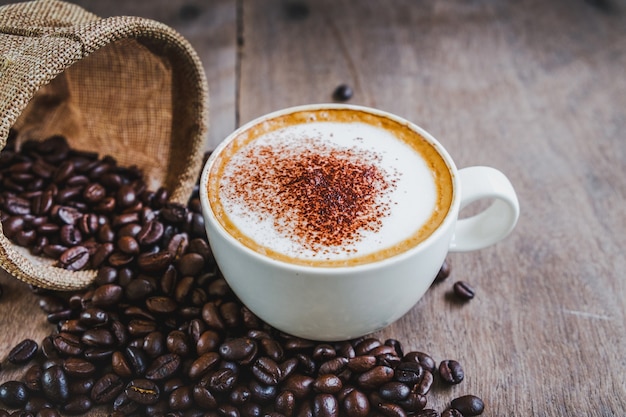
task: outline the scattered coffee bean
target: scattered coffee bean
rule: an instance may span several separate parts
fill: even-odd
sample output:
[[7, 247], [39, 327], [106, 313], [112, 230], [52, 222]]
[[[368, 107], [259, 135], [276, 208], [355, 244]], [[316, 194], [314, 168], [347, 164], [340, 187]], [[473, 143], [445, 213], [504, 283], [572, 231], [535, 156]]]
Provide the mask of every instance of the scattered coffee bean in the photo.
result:
[[350, 100], [353, 96], [353, 91], [351, 87], [349, 85], [345, 84], [340, 84], [342, 85], [337, 86], [332, 95], [332, 98], [337, 101], [346, 101]]
[[464, 377], [464, 371], [460, 363], [454, 360], [445, 360], [440, 363], [439, 369], [439, 373], [443, 381], [449, 384], [457, 384], [463, 381]]
[[457, 281], [453, 286], [453, 290], [455, 295], [460, 299], [466, 301], [472, 299], [475, 295], [475, 291], [471, 285], [466, 282], [462, 281]]
[[8, 359], [10, 363], [17, 364], [23, 364], [28, 362], [34, 357], [37, 352], [38, 348], [38, 344], [34, 341], [30, 339], [25, 339], [14, 347], [11, 350], [8, 355]]
[[0, 403], [4, 404], [10, 408], [18, 408], [24, 406], [27, 402], [29, 398], [29, 392], [25, 384], [21, 382], [15, 381], [8, 381], [0, 385]]
[[460, 397], [456, 398], [451, 401], [451, 407], [457, 410], [465, 417], [480, 415], [484, 410], [484, 404], [481, 398], [471, 395], [465, 395]]

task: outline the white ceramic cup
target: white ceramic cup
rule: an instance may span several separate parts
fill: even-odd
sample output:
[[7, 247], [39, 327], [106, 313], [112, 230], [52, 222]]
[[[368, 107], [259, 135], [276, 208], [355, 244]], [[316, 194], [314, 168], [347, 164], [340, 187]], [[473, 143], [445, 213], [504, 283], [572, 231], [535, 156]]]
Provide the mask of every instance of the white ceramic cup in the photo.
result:
[[[260, 318], [277, 329], [299, 337], [323, 341], [334, 341], [356, 338], [383, 328], [398, 319], [410, 310], [430, 287], [449, 251], [470, 251], [487, 247], [501, 240], [509, 234], [516, 224], [519, 214], [519, 203], [513, 187], [505, 175], [493, 168], [478, 166], [458, 170], [448, 152], [425, 130], [399, 117], [380, 110], [341, 104], [317, 104], [286, 109], [260, 117], [237, 129], [216, 148], [204, 167], [200, 184], [200, 196], [209, 242], [218, 266], [234, 292], [249, 309]], [[429, 237], [409, 250], [383, 260], [354, 266], [330, 267], [303, 266], [276, 260], [261, 254], [245, 246], [226, 231], [217, 219], [210, 205], [208, 195], [208, 178], [211, 167], [226, 146], [243, 131], [273, 118], [297, 111], [322, 109], [355, 109], [398, 121], [430, 142], [448, 165], [453, 180], [453, 194], [451, 206], [443, 222]], [[459, 210], [471, 203], [482, 199], [489, 199], [493, 201], [488, 208], [469, 218], [458, 219]]]

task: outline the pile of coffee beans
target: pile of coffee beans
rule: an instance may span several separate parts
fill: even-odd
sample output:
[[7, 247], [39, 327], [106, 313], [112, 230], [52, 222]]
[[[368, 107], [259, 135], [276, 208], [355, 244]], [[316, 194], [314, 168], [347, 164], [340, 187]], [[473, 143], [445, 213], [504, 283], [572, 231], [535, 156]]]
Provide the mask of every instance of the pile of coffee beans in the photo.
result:
[[149, 191], [139, 169], [118, 166], [114, 158], [72, 150], [63, 137], [56, 136], [41, 142], [24, 142], [19, 150], [11, 140], [0, 155], [0, 216], [6, 236], [38, 255], [53, 257], [60, 266], [74, 270], [89, 268], [98, 270], [94, 286], [83, 291], [64, 293], [32, 288], [54, 331], [40, 342], [26, 339], [10, 350], [4, 368], [24, 368], [20, 381], [4, 381], [0, 386], [0, 405], [11, 411], [0, 410], [0, 415], [44, 417], [84, 414], [96, 406], [113, 416], [309, 417], [424, 416], [474, 416], [482, 413], [484, 405], [480, 398], [468, 395], [456, 398], [442, 414], [427, 407], [431, 387], [458, 384], [465, 378], [461, 364], [454, 360], [436, 361], [428, 354], [416, 351], [404, 352], [401, 342], [370, 337], [335, 343], [320, 343], [284, 334], [262, 322], [239, 301], [220, 274], [207, 242], [197, 189], [186, 206], [169, 203], [166, 190]]

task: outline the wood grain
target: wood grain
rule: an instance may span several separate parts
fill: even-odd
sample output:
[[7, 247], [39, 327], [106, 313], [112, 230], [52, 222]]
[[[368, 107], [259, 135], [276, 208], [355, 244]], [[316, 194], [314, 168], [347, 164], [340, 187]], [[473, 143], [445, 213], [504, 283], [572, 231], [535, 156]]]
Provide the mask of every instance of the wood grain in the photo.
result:
[[[458, 359], [466, 370], [466, 381], [452, 388], [436, 387], [431, 406], [442, 411], [455, 396], [471, 393], [484, 398], [488, 416], [626, 416], [626, 283], [624, 279], [626, 238], [626, 140], [626, 1], [567, 0], [502, 2], [461, 0], [418, 2], [408, 0], [380, 1], [316, 0], [294, 10], [293, 2], [283, 0], [190, 2], [145, 0], [137, 2], [80, 2], [100, 15], [132, 14], [155, 18], [180, 30], [198, 50], [207, 70], [211, 94], [211, 147], [237, 125], [268, 112], [296, 104], [331, 101], [334, 87], [345, 82], [355, 89], [351, 102], [385, 109], [416, 122], [434, 134], [450, 152], [459, 166], [490, 165], [505, 172], [517, 188], [523, 214], [512, 236], [493, 247], [472, 253], [449, 254], [453, 269], [451, 278], [433, 287], [408, 315], [376, 335], [401, 340], [406, 348], [430, 352], [437, 360]], [[6, 295], [0, 300], [0, 324], [6, 335], [0, 339], [0, 358], [4, 358], [11, 346], [30, 335], [41, 337], [49, 330], [32, 294], [5, 274], [0, 277]], [[476, 287], [477, 297], [467, 303], [456, 303], [448, 296], [455, 280], [465, 280]], [[201, 11], [195, 18], [182, 17], [190, 4]]]

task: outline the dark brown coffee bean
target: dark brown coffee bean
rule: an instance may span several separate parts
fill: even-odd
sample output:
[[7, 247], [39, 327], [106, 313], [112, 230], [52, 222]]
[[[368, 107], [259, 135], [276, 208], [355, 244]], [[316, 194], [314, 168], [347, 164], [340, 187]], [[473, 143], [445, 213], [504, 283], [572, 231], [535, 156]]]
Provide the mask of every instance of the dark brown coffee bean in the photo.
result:
[[70, 415], [84, 414], [92, 408], [92, 403], [89, 397], [85, 395], [77, 395], [68, 399], [68, 401], [63, 404], [61, 408], [64, 413]]
[[475, 294], [475, 290], [471, 285], [466, 282], [462, 281], [456, 281], [453, 286], [453, 291], [456, 297], [461, 300], [466, 301], [474, 298]]
[[386, 417], [407, 417], [407, 413], [405, 411], [400, 405], [392, 403], [383, 403], [379, 404], [376, 408], [379, 413]]
[[177, 388], [171, 393], [168, 401], [169, 407], [173, 410], [186, 410], [190, 408], [193, 404], [193, 396], [192, 387], [186, 386], [182, 386], [184, 387]]
[[[221, 356], [226, 360], [250, 363], [252, 358], [256, 353], [258, 349], [256, 341], [250, 338], [236, 338], [228, 340], [221, 345], [218, 350]], [[204, 309], [203, 311], [203, 319], [204, 317]]]
[[361, 356], [357, 356], [350, 359], [347, 364], [347, 367], [352, 370], [360, 373], [365, 372], [371, 369], [377, 364], [376, 357], [368, 355], [363, 355]]
[[57, 403], [62, 403], [68, 400], [69, 396], [69, 386], [67, 377], [61, 366], [55, 365], [43, 370], [41, 380], [42, 392], [48, 400]]
[[207, 384], [208, 388], [217, 393], [226, 393], [231, 391], [237, 382], [238, 376], [236, 371], [226, 368], [222, 368], [224, 369], [219, 369], [206, 376], [208, 382]]
[[464, 377], [464, 372], [461, 364], [454, 360], [445, 360], [440, 363], [439, 369], [439, 373], [443, 381], [448, 384], [458, 384], [463, 381]]
[[167, 350], [171, 353], [176, 354], [182, 357], [187, 356], [191, 350], [189, 342], [188, 337], [183, 331], [178, 330], [174, 330], [169, 333], [166, 338], [166, 344]]
[[425, 407], [427, 403], [427, 399], [425, 395], [419, 394], [415, 392], [411, 392], [406, 399], [398, 402], [398, 404], [402, 406], [404, 410], [410, 413], [416, 412], [421, 410]]
[[394, 378], [395, 380], [406, 384], [412, 386], [418, 383], [423, 378], [424, 370], [419, 363], [411, 362], [402, 362], [396, 366], [395, 371]]
[[370, 410], [370, 405], [369, 400], [366, 395], [362, 392], [358, 390], [353, 390], [347, 394], [345, 398], [343, 403], [343, 407], [348, 417], [368, 417]]
[[96, 370], [95, 365], [83, 359], [79, 358], [67, 358], [63, 363], [63, 369], [67, 375], [80, 378], [87, 378], [94, 374]]
[[30, 214], [31, 210], [31, 204], [29, 200], [15, 196], [9, 196], [5, 198], [3, 206], [7, 213], [18, 216], [22, 216]]
[[171, 354], [165, 354], [156, 358], [148, 368], [145, 374], [146, 378], [159, 381], [171, 377], [179, 368], [181, 364], [181, 357], [178, 355], [170, 353]]
[[39, 347], [35, 341], [31, 339], [25, 339], [19, 343], [11, 349], [8, 355], [8, 359], [10, 363], [17, 364], [23, 364], [33, 359], [36, 354]]
[[4, 404], [10, 408], [18, 408], [24, 406], [27, 402], [30, 396], [27, 388], [25, 384], [21, 382], [15, 381], [8, 381], [0, 385], [0, 403]]
[[405, 400], [410, 395], [411, 389], [408, 385], [397, 381], [392, 381], [382, 385], [379, 389], [379, 393], [382, 398], [388, 401], [395, 402]]
[[118, 303], [121, 299], [123, 295], [123, 290], [121, 286], [113, 284], [109, 284], [98, 287], [94, 291], [91, 301], [95, 307], [104, 307], [114, 305]]
[[54, 335], [52, 339], [53, 344], [57, 351], [63, 355], [70, 356], [78, 356], [83, 353], [84, 349], [80, 341], [79, 336], [69, 333], [65, 332], [61, 332], [61, 333]]
[[111, 367], [114, 373], [119, 376], [125, 378], [133, 376], [133, 370], [128, 362], [128, 361], [122, 352], [117, 351], [112, 354], [111, 361]]
[[217, 350], [222, 342], [221, 336], [218, 332], [211, 330], [207, 330], [202, 333], [199, 338], [196, 344], [196, 353], [199, 355], [213, 351]]
[[143, 342], [142, 348], [148, 357], [154, 358], [161, 355], [165, 352], [165, 338], [162, 332], [158, 331], [155, 331], [148, 334], [144, 337]]
[[423, 352], [413, 351], [415, 352], [410, 352], [405, 355], [402, 359], [403, 362], [412, 362], [419, 363], [423, 369], [430, 371], [432, 373], [436, 372], [437, 367], [436, 363], [433, 358], [429, 355]]
[[473, 395], [466, 395], [456, 398], [451, 401], [451, 407], [457, 410], [461, 413], [463, 417], [468, 416], [474, 416], [482, 414], [484, 410], [484, 403], [482, 399]]
[[217, 352], [208, 352], [198, 357], [195, 361], [193, 361], [189, 369], [188, 374], [189, 378], [193, 380], [199, 379], [206, 375], [210, 371], [214, 370], [218, 365], [221, 358]]
[[283, 389], [291, 392], [295, 395], [298, 400], [308, 397], [312, 390], [314, 379], [309, 376], [299, 374], [295, 374], [290, 377], [286, 379], [282, 386]]
[[136, 375], [142, 376], [145, 374], [148, 364], [148, 360], [143, 350], [137, 347], [132, 346], [128, 346], [124, 351], [124, 356], [127, 361], [129, 366]]
[[107, 323], [109, 319], [109, 315], [105, 310], [98, 308], [88, 308], [80, 312], [79, 319], [80, 323], [84, 324], [88, 326], [97, 326], [102, 325]]
[[158, 385], [152, 381], [145, 379], [136, 379], [129, 382], [125, 389], [125, 392], [129, 399], [143, 405], [155, 404], [159, 400], [160, 392]]
[[218, 404], [217, 400], [209, 388], [203, 384], [199, 383], [193, 387], [192, 392], [192, 396], [196, 404], [203, 409], [208, 410], [212, 410], [217, 408]]
[[100, 347], [113, 345], [115, 341], [114, 337], [108, 329], [100, 328], [94, 328], [96, 329], [91, 329], [84, 332], [81, 338], [82, 343], [88, 346], [100, 346]]
[[175, 259], [172, 253], [168, 251], [161, 251], [154, 253], [143, 253], [139, 254], [137, 258], [137, 262], [141, 270], [148, 272], [158, 272], [164, 270]]
[[175, 312], [177, 308], [177, 303], [172, 299], [168, 297], [158, 296], [150, 297], [146, 300], [146, 306], [149, 311], [153, 313], [162, 314], [169, 314]]
[[156, 220], [152, 220], [144, 224], [140, 231], [138, 233], [136, 237], [139, 244], [143, 246], [147, 246], [155, 244], [162, 238], [164, 231], [164, 227], [162, 223]]
[[56, 212], [56, 217], [62, 222], [66, 225], [75, 225], [77, 222], [83, 215], [78, 209], [68, 206], [60, 206], [55, 210], [54, 206], [52, 210]]
[[441, 417], [464, 417], [463, 414], [459, 411], [453, 408], [450, 408], [441, 413]]
[[359, 385], [360, 386], [365, 389], [375, 389], [379, 387], [385, 383], [391, 381], [394, 376], [394, 371], [392, 368], [385, 366], [375, 366], [374, 368], [359, 375], [357, 380]]
[[86, 186], [82, 194], [84, 200], [89, 203], [94, 204], [99, 202], [103, 200], [107, 193], [105, 188], [101, 184], [97, 183], [93, 183]]
[[321, 374], [333, 374], [337, 375], [341, 373], [346, 368], [349, 361], [347, 358], [341, 357], [336, 357], [321, 364], [318, 371]]
[[121, 252], [131, 255], [139, 254], [140, 250], [139, 244], [133, 237], [129, 236], [121, 236], [117, 242], [117, 246]]
[[413, 391], [418, 394], [422, 395], [426, 395], [430, 390], [434, 381], [434, 376], [429, 370], [425, 370], [422, 378], [420, 382], [414, 386]]
[[88, 264], [90, 256], [89, 255], [89, 251], [86, 247], [82, 246], [73, 246], [61, 253], [59, 257], [59, 265], [64, 268], [69, 270], [76, 271], [84, 269]]
[[340, 84], [342, 85], [337, 86], [333, 92], [332, 97], [334, 100], [339, 101], [347, 101], [352, 98], [353, 94], [353, 90], [352, 89], [349, 85], [345, 84]]
[[111, 403], [124, 389], [124, 382], [120, 377], [112, 373], [107, 373], [95, 382], [91, 392], [90, 397], [94, 403], [99, 404]]
[[340, 378], [333, 374], [322, 374], [317, 377], [313, 383], [313, 389], [318, 392], [323, 393], [334, 394], [338, 392], [343, 388], [343, 384]]
[[382, 345], [381, 340], [374, 338], [366, 338], [356, 344], [355, 348], [355, 352], [357, 356], [368, 354], [373, 349], [378, 347]]
[[334, 396], [330, 394], [326, 394], [322, 393], [315, 396], [313, 400], [313, 413], [314, 417], [339, 417], [339, 406], [337, 400]]
[[144, 336], [152, 332], [156, 331], [157, 327], [157, 323], [152, 320], [134, 319], [129, 322], [127, 329], [128, 333], [132, 336]]
[[41, 193], [34, 197], [31, 201], [31, 209], [32, 213], [38, 216], [44, 215], [48, 213], [52, 207], [54, 203], [53, 195], [50, 191], [46, 191]]
[[276, 385], [282, 380], [281, 370], [278, 365], [275, 361], [268, 357], [259, 357], [254, 363], [251, 369], [252, 370], [252, 374], [256, 377], [258, 381], [266, 385]]

